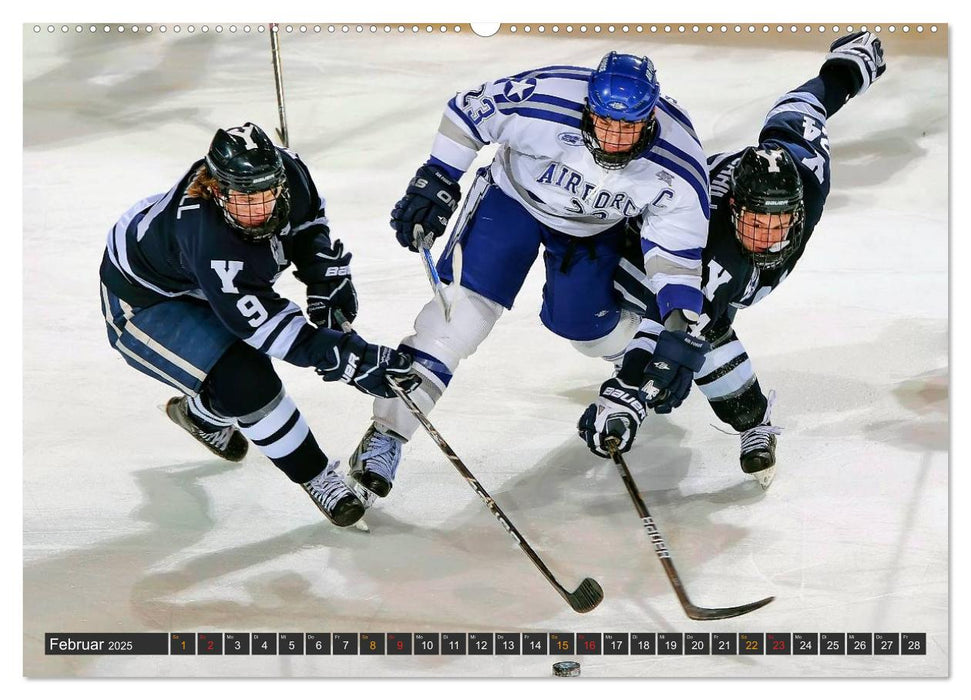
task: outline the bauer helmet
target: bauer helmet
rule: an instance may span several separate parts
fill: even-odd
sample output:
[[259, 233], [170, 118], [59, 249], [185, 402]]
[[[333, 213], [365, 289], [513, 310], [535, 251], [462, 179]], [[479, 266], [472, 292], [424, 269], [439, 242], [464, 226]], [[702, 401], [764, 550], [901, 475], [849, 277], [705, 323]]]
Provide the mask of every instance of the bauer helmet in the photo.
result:
[[[653, 139], [656, 128], [653, 112], [661, 93], [654, 66], [649, 58], [611, 52], [604, 56], [598, 67], [591, 75], [585, 107], [582, 114], [581, 127], [585, 144], [598, 165], [607, 169], [618, 169], [624, 167], [646, 149]], [[638, 134], [636, 124], [641, 126]]]
[[241, 126], [217, 130], [204, 159], [210, 174], [218, 183], [219, 191], [212, 193], [227, 223], [246, 241], [255, 242], [269, 238], [281, 230], [289, 217], [290, 198], [284, 166], [280, 153], [262, 129], [248, 121]]
[[805, 218], [802, 183], [794, 160], [786, 149], [759, 146], [745, 149], [734, 168], [731, 179], [731, 216], [737, 240], [746, 255], [761, 269], [772, 269], [782, 266], [799, 248], [803, 237]]

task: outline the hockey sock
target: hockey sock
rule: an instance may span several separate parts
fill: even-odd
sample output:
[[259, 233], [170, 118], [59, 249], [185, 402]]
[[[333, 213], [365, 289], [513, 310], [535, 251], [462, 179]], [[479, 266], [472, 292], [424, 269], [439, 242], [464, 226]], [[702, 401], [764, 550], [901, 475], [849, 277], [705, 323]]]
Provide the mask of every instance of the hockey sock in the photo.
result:
[[218, 414], [206, 405], [206, 400], [204, 394], [200, 394], [196, 396], [188, 397], [187, 404], [187, 411], [192, 421], [209, 432], [221, 429], [226, 427], [232, 425], [232, 420]]
[[712, 408], [720, 420], [732, 426], [733, 429], [740, 433], [759, 425], [763, 420], [768, 403], [757, 380], [739, 395], [725, 399], [709, 399]]
[[286, 393], [281, 381], [273, 369], [270, 358], [241, 341], [231, 346], [211, 370], [201, 393], [216, 414], [235, 417], [240, 431], [292, 481], [302, 484], [315, 477], [328, 462], [296, 405]]

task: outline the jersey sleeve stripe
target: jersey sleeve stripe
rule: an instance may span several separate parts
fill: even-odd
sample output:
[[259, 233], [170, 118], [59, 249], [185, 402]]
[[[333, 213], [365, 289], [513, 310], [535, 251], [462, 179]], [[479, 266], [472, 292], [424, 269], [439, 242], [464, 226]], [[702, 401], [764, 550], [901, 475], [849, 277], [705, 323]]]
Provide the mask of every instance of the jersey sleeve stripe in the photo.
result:
[[703, 303], [703, 298], [699, 288], [672, 282], [661, 287], [656, 294], [657, 303], [663, 319], [674, 309], [682, 309], [701, 314]]
[[462, 129], [450, 119], [447, 115], [443, 115], [438, 131], [439, 135], [471, 151], [478, 152], [486, 143], [472, 136]]
[[266, 354], [279, 359], [284, 359], [296, 340], [302, 328], [309, 325], [303, 316], [300, 315], [293, 318], [281, 331], [266, 352]]
[[[497, 105], [505, 104], [518, 105], [525, 105], [529, 103], [540, 103], [546, 105], [550, 105], [564, 109], [555, 111], [567, 111], [575, 113], [580, 117], [585, 104], [553, 95], [544, 93], [535, 92], [526, 100], [521, 102], [517, 102], [502, 95], [496, 95], [495, 100]], [[501, 107], [499, 111], [504, 111]]]
[[662, 246], [655, 242], [643, 237], [641, 239], [642, 253], [646, 255], [654, 249], [658, 249], [658, 252], [662, 251], [668, 255], [691, 260], [702, 260], [702, 248], [696, 248], [677, 250], [671, 250]]
[[[708, 171], [699, 158], [688, 153], [667, 141], [660, 139], [655, 144], [654, 148], [657, 152], [661, 153], [678, 162], [695, 173], [704, 185], [706, 189], [709, 181]], [[703, 154], [699, 154], [702, 159]]]
[[483, 138], [473, 122], [457, 105], [456, 98], [452, 98], [448, 103], [447, 107], [453, 114], [457, 115], [472, 136], [483, 144], [490, 143], [487, 139]]
[[788, 102], [777, 106], [767, 113], [765, 120], [767, 122], [775, 116], [780, 114], [791, 113], [803, 114], [820, 120], [825, 122], [826, 117], [825, 113], [822, 113], [812, 105], [805, 102]]
[[561, 78], [588, 81], [593, 72], [593, 69], [574, 66], [550, 66], [532, 70], [517, 74], [511, 77], [518, 80], [552, 78]]
[[[505, 114], [516, 114], [525, 117], [543, 120], [558, 123], [577, 128], [580, 128], [581, 121], [577, 113], [570, 111], [552, 111], [544, 109], [538, 109], [527, 107], [504, 107], [498, 109]], [[551, 109], [557, 109], [552, 106]]]
[[662, 97], [658, 101], [657, 106], [666, 114], [681, 126], [695, 142], [701, 145], [700, 140], [697, 135], [690, 120], [686, 114], [673, 106], [672, 104]]
[[696, 175], [679, 163], [656, 152], [652, 151], [648, 151], [645, 157], [654, 162], [673, 171], [693, 187], [698, 197], [705, 219], [710, 219], [710, 206], [707, 182], [707, 176], [702, 184]]
[[431, 151], [431, 158], [435, 159], [452, 169], [458, 171], [460, 175], [468, 169], [474, 161], [477, 154], [476, 150], [456, 141], [440, 132], [435, 136]]
[[774, 109], [784, 104], [796, 102], [800, 102], [805, 103], [814, 107], [818, 110], [822, 118], [826, 118], [827, 115], [824, 106], [815, 94], [811, 92], [801, 91], [794, 91], [785, 94], [777, 100], [772, 109]]
[[322, 207], [316, 218], [310, 221], [304, 223], [292, 229], [293, 234], [299, 232], [314, 226], [329, 226], [329, 222]]
[[[289, 302], [285, 308], [259, 326], [253, 334], [244, 340], [245, 342], [260, 351], [269, 354], [268, 349], [271, 345], [275, 345], [278, 336], [293, 319], [298, 318], [306, 323], [299, 308], [293, 302]], [[275, 357], [281, 356], [271, 355]]]
[[168, 191], [162, 199], [156, 201], [148, 210], [136, 226], [136, 240], [140, 241], [144, 237], [155, 218], [162, 214], [165, 209], [171, 201], [176, 193], [178, 185]]

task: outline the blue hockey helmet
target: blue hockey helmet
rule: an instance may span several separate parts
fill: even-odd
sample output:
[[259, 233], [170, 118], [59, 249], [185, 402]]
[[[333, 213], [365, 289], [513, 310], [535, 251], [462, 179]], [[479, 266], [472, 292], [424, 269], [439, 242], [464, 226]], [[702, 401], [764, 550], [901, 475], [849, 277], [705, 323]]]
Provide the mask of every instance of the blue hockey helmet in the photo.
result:
[[250, 242], [264, 240], [279, 232], [285, 224], [290, 212], [290, 199], [285, 170], [280, 153], [265, 132], [257, 125], [247, 122], [241, 126], [217, 130], [205, 158], [206, 168], [219, 185], [219, 191], [212, 193], [226, 221], [241, 238]]
[[[585, 144], [598, 165], [607, 169], [623, 168], [647, 148], [653, 140], [657, 128], [653, 113], [660, 96], [660, 89], [653, 64], [649, 58], [611, 52], [605, 55], [590, 78], [586, 103], [580, 123]], [[598, 117], [601, 123], [599, 135], [595, 122]], [[602, 125], [605, 120], [609, 120], [609, 128]]]
[[649, 58], [614, 52], [609, 52], [602, 59], [598, 67], [592, 74], [588, 88], [588, 104], [591, 111], [601, 117], [631, 122], [648, 121], [660, 95], [660, 87], [656, 77], [655, 67]]

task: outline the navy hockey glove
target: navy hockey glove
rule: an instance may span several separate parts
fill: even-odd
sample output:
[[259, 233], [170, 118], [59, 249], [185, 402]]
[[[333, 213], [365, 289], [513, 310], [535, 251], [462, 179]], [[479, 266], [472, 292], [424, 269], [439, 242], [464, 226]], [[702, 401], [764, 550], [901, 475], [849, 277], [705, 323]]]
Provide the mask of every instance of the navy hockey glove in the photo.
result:
[[333, 349], [333, 355], [329, 357], [327, 363], [317, 366], [315, 370], [325, 381], [342, 381], [350, 384], [364, 393], [381, 398], [392, 398], [396, 396], [387, 381], [388, 377], [394, 377], [399, 381], [406, 392], [413, 390], [419, 383], [419, 379], [411, 373], [412, 360], [409, 355], [385, 346], [369, 344], [354, 332], [345, 333]]
[[425, 164], [420, 167], [410, 182], [405, 194], [396, 204], [391, 213], [391, 226], [395, 230], [398, 243], [416, 253], [422, 241], [429, 246], [433, 240], [444, 233], [449, 219], [457, 207], [461, 194], [459, 184], [440, 168]]
[[313, 262], [295, 271], [294, 275], [307, 285], [307, 313], [311, 322], [320, 327], [341, 331], [341, 324], [335, 319], [335, 311], [340, 311], [348, 322], [354, 322], [358, 312], [358, 298], [351, 279], [349, 264], [352, 256], [350, 252], [344, 253], [342, 241], [336, 240], [330, 250], [317, 250], [314, 255]]
[[588, 406], [578, 422], [578, 432], [593, 453], [606, 458], [610, 456], [605, 442], [610, 438], [616, 438], [619, 442], [619, 452], [623, 453], [629, 450], [635, 437], [637, 428], [645, 418], [647, 413], [645, 393], [634, 386], [626, 384], [617, 378], [612, 378], [601, 385], [600, 394], [596, 402]]
[[826, 56], [823, 69], [839, 67], [849, 70], [855, 82], [856, 88], [854, 96], [864, 93], [872, 83], [878, 79], [885, 71], [886, 67], [880, 39], [870, 32], [859, 31], [839, 38], [830, 47], [830, 53]]
[[645, 369], [643, 389], [648, 399], [647, 403], [656, 413], [665, 414], [680, 406], [688, 395], [693, 381], [693, 373], [700, 370], [710, 349], [710, 343], [690, 335], [685, 331], [674, 331], [664, 330], [659, 335], [655, 350]]

